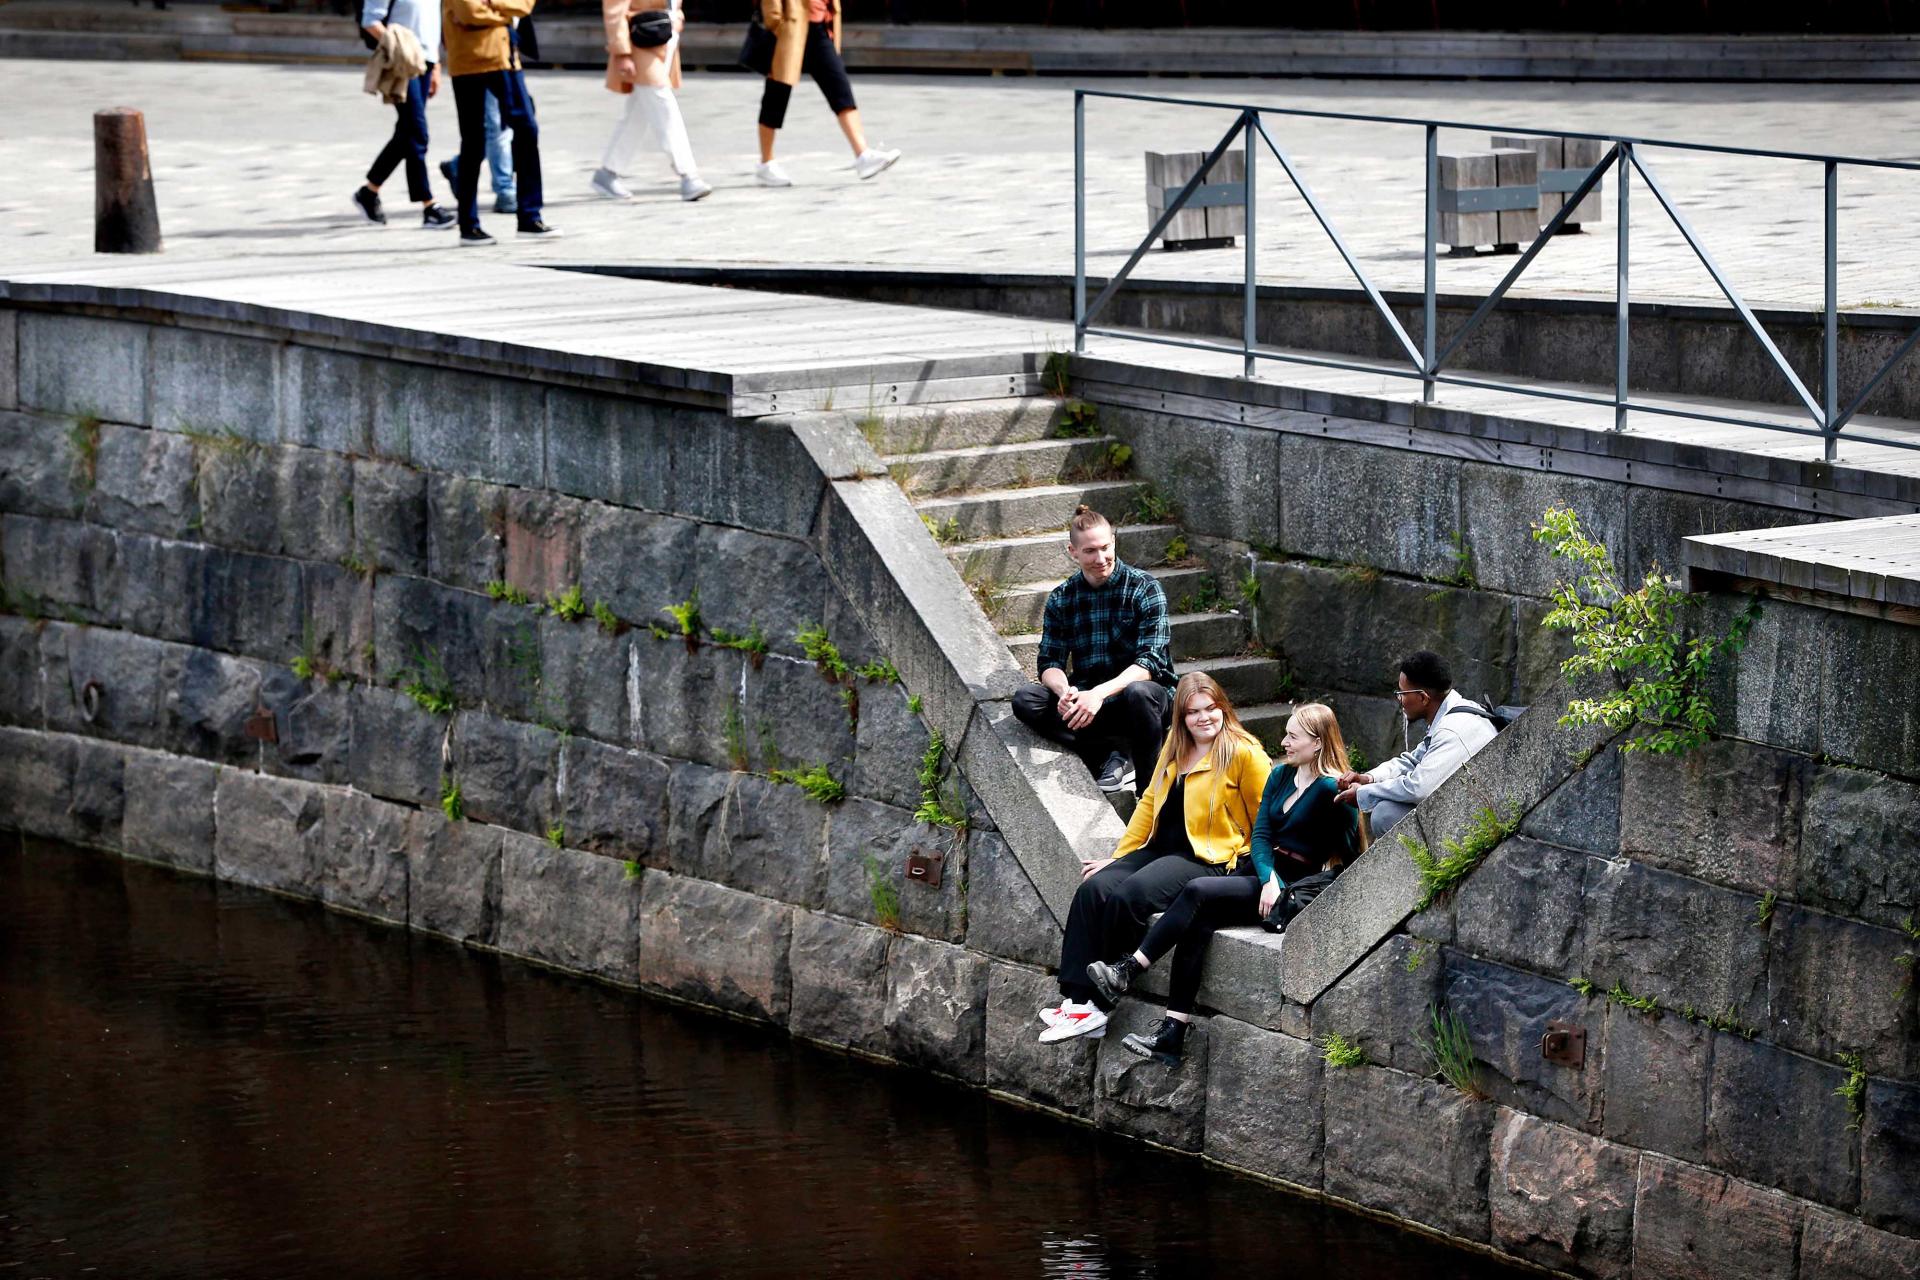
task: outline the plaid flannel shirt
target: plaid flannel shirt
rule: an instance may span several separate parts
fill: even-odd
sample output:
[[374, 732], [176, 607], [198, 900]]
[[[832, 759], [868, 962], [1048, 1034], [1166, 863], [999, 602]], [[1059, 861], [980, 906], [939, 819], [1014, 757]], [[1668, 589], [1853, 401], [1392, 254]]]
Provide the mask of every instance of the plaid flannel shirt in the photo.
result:
[[1046, 603], [1037, 666], [1039, 673], [1054, 668], [1067, 672], [1077, 687], [1091, 687], [1112, 678], [1127, 666], [1138, 664], [1157, 683], [1171, 687], [1176, 680], [1169, 654], [1170, 631], [1165, 593], [1153, 575], [1116, 560], [1113, 572], [1102, 586], [1092, 587], [1078, 571], [1051, 591]]

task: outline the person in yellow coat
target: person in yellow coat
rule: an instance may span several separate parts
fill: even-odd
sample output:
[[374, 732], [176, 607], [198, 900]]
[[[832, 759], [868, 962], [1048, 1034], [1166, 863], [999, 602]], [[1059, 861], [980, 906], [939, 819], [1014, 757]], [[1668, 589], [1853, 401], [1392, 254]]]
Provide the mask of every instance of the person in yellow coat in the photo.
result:
[[1241, 723], [1224, 689], [1208, 674], [1190, 671], [1175, 687], [1172, 725], [1146, 789], [1112, 858], [1083, 862], [1083, 882], [1074, 896], [1065, 927], [1059, 969], [1062, 1004], [1041, 1011], [1043, 1044], [1104, 1032], [1113, 1003], [1099, 992], [1088, 970], [1093, 963], [1118, 961], [1138, 948], [1153, 918], [1175, 901], [1190, 881], [1203, 876], [1233, 876], [1250, 853], [1252, 833], [1272, 762], [1260, 743]]
[[[681, 82], [679, 47], [685, 17], [679, 0], [602, 0], [603, 20], [608, 58], [606, 88], [625, 97], [625, 106], [590, 184], [596, 193], [608, 199], [625, 200], [633, 196], [620, 177], [634, 173], [642, 150], [650, 144], [664, 154], [679, 180], [681, 199], [695, 202], [712, 193], [712, 187], [701, 179], [675, 93]], [[664, 42], [636, 47], [630, 27], [631, 18], [644, 12], [668, 15], [671, 33]]]
[[854, 153], [854, 169], [861, 180], [872, 179], [899, 160], [899, 150], [869, 146], [863, 130], [860, 115], [839, 50], [840, 32], [839, 0], [760, 0], [760, 18], [776, 42], [763, 91], [758, 128], [760, 159], [755, 178], [763, 186], [784, 188], [793, 185], [790, 177], [774, 157], [775, 137], [784, 123], [791, 93], [803, 71], [811, 75], [822, 91]]

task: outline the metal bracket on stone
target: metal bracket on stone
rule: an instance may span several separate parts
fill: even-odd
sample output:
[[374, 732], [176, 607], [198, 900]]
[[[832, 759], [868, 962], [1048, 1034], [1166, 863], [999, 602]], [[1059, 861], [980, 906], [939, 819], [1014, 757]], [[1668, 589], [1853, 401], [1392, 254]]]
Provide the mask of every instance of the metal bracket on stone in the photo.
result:
[[278, 735], [275, 715], [271, 709], [263, 705], [257, 705], [255, 710], [246, 722], [244, 728], [244, 735], [250, 739], [265, 743], [278, 743]]
[[906, 878], [934, 889], [939, 888], [942, 880], [945, 856], [943, 852], [916, 847], [910, 853], [906, 863]]
[[1541, 1040], [1541, 1051], [1543, 1060], [1581, 1070], [1584, 1066], [1587, 1033], [1584, 1028], [1558, 1020], [1551, 1020], [1547, 1025], [1547, 1029]]

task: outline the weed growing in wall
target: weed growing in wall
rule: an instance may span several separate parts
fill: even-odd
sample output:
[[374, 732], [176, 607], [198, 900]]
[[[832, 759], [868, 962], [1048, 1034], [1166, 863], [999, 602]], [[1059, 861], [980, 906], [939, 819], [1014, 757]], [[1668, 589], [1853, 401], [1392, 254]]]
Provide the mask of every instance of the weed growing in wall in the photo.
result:
[[1170, 539], [1163, 553], [1162, 565], [1166, 567], [1190, 567], [1198, 562], [1191, 552], [1189, 541], [1184, 534], [1179, 534]]
[[832, 681], [844, 680], [851, 670], [837, 647], [830, 639], [824, 625], [812, 624], [796, 632], [795, 639], [807, 658], [815, 663], [824, 677]]
[[1840, 1054], [1839, 1062], [1849, 1071], [1847, 1077], [1834, 1092], [1845, 1100], [1850, 1119], [1847, 1129], [1851, 1132], [1860, 1128], [1864, 1119], [1864, 1101], [1867, 1079], [1862, 1053], [1856, 1051]]
[[1654, 731], [1623, 742], [1622, 751], [1681, 754], [1705, 742], [1716, 724], [1705, 684], [1715, 661], [1740, 651], [1760, 610], [1757, 601], [1734, 619], [1726, 636], [1699, 635], [1686, 639], [1685, 615], [1695, 600], [1654, 565], [1636, 590], [1626, 587], [1606, 547], [1588, 537], [1572, 508], [1554, 506], [1533, 529], [1534, 539], [1550, 546], [1553, 556], [1570, 562], [1575, 576], [1552, 587], [1553, 607], [1543, 621], [1546, 627], [1571, 631], [1575, 652], [1560, 667], [1568, 675], [1608, 674], [1618, 687], [1601, 698], [1573, 700], [1559, 722], [1568, 726], [1601, 725], [1617, 731], [1639, 723]]
[[361, 578], [370, 578], [376, 574], [378, 567], [375, 563], [364, 557], [355, 549], [343, 554], [339, 563], [344, 570]]
[[901, 678], [897, 669], [891, 661], [882, 658], [873, 660], [852, 669], [855, 674], [871, 682], [898, 684]]
[[1426, 1035], [1416, 1037], [1417, 1046], [1428, 1056], [1436, 1075], [1471, 1099], [1483, 1100], [1488, 1096], [1480, 1084], [1469, 1032], [1463, 1018], [1457, 1013], [1442, 1006], [1430, 1005], [1430, 1029]]
[[1336, 1032], [1331, 1032], [1322, 1036], [1318, 1042], [1326, 1065], [1339, 1068], [1348, 1068], [1366, 1065], [1369, 1061], [1364, 1050], [1357, 1041], [1353, 1041]]
[[870, 852], [863, 855], [868, 882], [870, 901], [874, 911], [876, 923], [888, 930], [898, 932], [901, 920], [898, 892], [886, 870]]
[[1083, 400], [1069, 400], [1062, 406], [1054, 427], [1055, 438], [1087, 438], [1099, 435], [1101, 431], [1098, 419], [1098, 410], [1096, 406]]
[[1209, 574], [1196, 589], [1183, 596], [1177, 607], [1179, 612], [1185, 614], [1205, 613], [1217, 611], [1223, 602], [1218, 582]]
[[442, 777], [440, 789], [440, 805], [445, 816], [450, 821], [460, 821], [464, 819], [464, 806], [461, 786], [450, 773]]
[[400, 672], [398, 677], [402, 691], [422, 709], [434, 714], [444, 714], [455, 710], [454, 694], [443, 663], [437, 651], [430, 644], [416, 651], [414, 664]]
[[1164, 495], [1150, 482], [1143, 482], [1135, 491], [1127, 516], [1128, 523], [1149, 524], [1165, 523], [1175, 518], [1176, 510], [1173, 502]]
[[1261, 586], [1256, 572], [1250, 570], [1237, 584], [1237, 591], [1242, 604], [1250, 610], [1257, 606], [1261, 595]]
[[1417, 869], [1422, 885], [1422, 894], [1415, 907], [1416, 911], [1424, 910], [1468, 875], [1488, 853], [1517, 828], [1520, 815], [1518, 806], [1512, 806], [1503, 814], [1488, 805], [1475, 812], [1465, 833], [1461, 837], [1444, 839], [1440, 857], [1434, 856], [1426, 843], [1405, 835], [1397, 837]]
[[917, 716], [921, 715], [923, 711], [923, 701], [920, 694], [909, 694], [907, 704], [910, 714]]
[[623, 880], [630, 882], [637, 881], [642, 877], [643, 871], [642, 864], [636, 860], [625, 860], [623, 864]]
[[595, 600], [591, 607], [591, 615], [602, 631], [611, 635], [618, 635], [624, 628], [624, 624], [604, 601]]
[[1656, 1018], [1662, 1013], [1663, 1007], [1658, 997], [1650, 994], [1636, 995], [1625, 988], [1623, 981], [1617, 980], [1613, 987], [1606, 992], [1606, 998], [1611, 1002], [1627, 1009], [1647, 1014]]
[[557, 849], [564, 847], [565, 839], [565, 829], [563, 824], [555, 823], [546, 829], [545, 838], [549, 845]]
[[824, 764], [814, 764], [801, 768], [791, 769], [779, 768], [771, 769], [768, 774], [771, 780], [798, 786], [811, 798], [822, 804], [835, 803], [845, 798], [846, 790], [844, 785], [832, 777]]
[[504, 580], [491, 580], [486, 585], [486, 593], [490, 599], [519, 606], [527, 606], [533, 602], [528, 593]]
[[577, 622], [588, 615], [588, 606], [579, 585], [575, 584], [556, 594], [548, 595], [546, 604], [549, 611], [567, 622]]
[[665, 606], [662, 611], [670, 616], [677, 626], [679, 635], [683, 638], [690, 653], [698, 649], [699, 635], [702, 628], [698, 589], [694, 588], [685, 602]]
[[964, 540], [962, 531], [956, 517], [949, 516], [943, 522], [930, 514], [922, 513], [922, 520], [934, 540], [941, 545], [949, 545], [956, 544]]
[[970, 820], [954, 786], [942, 786], [948, 777], [945, 767], [944, 741], [938, 731], [932, 731], [918, 771], [920, 802], [914, 814], [915, 821], [965, 834]]
[[1042, 368], [1042, 382], [1046, 394], [1057, 397], [1064, 397], [1068, 395], [1069, 378], [1069, 353], [1064, 350], [1055, 350], [1050, 347]]
[[776, 771], [782, 767], [782, 757], [777, 744], [775, 725], [771, 719], [762, 718], [757, 727], [757, 734], [761, 750], [762, 762], [769, 772]]
[[1777, 900], [1777, 894], [1776, 890], [1768, 889], [1763, 896], [1755, 901], [1755, 924], [1765, 927], [1773, 916]]
[[723, 740], [731, 769], [736, 772], [748, 772], [751, 765], [746, 737], [746, 731], [739, 703], [737, 699], [730, 701], [723, 722]]
[[72, 474], [74, 485], [83, 492], [90, 492], [97, 482], [98, 458], [102, 421], [97, 414], [86, 412], [75, 417], [69, 432], [69, 439], [74, 451]]
[[746, 634], [736, 633], [723, 628], [713, 628], [710, 634], [713, 642], [716, 646], [742, 652], [748, 656], [751, 666], [756, 670], [760, 669], [770, 651], [769, 641], [757, 621], [752, 621]]

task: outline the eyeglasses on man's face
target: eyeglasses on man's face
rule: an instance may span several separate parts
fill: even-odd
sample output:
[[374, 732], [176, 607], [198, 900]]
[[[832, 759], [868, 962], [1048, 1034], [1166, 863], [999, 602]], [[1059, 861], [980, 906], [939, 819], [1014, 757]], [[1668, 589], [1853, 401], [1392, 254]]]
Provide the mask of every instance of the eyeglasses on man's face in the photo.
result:
[[1408, 697], [1419, 695], [1425, 696], [1427, 691], [1423, 689], [1414, 688], [1416, 689], [1397, 689], [1393, 692], [1393, 696], [1398, 700], [1402, 700]]

